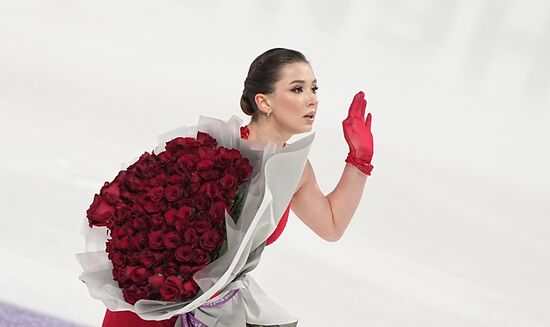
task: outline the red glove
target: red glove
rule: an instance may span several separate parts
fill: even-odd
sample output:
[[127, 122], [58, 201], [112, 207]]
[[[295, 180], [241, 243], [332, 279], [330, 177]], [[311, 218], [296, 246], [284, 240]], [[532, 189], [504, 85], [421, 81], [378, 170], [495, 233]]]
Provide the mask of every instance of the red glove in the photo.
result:
[[345, 161], [356, 166], [359, 170], [368, 175], [369, 175], [373, 168], [371, 162], [373, 155], [373, 137], [371, 131], [371, 123], [372, 117], [369, 112], [365, 121], [364, 118], [365, 110], [367, 102], [364, 98], [364, 94], [361, 90], [354, 97], [349, 109], [348, 115], [342, 123], [344, 136], [349, 147], [349, 152]]

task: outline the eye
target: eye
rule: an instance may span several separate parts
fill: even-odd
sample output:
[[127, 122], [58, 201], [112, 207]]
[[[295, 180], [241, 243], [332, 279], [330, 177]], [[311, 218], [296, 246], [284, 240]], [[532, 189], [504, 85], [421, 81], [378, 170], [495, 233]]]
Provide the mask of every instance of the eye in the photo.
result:
[[[299, 86], [301, 87], [295, 87], [295, 88], [291, 90], [296, 93], [300, 93], [303, 92], [303, 87]], [[312, 87], [312, 92], [315, 93], [316, 93], [319, 88], [317, 86], [313, 86], [315, 87]]]

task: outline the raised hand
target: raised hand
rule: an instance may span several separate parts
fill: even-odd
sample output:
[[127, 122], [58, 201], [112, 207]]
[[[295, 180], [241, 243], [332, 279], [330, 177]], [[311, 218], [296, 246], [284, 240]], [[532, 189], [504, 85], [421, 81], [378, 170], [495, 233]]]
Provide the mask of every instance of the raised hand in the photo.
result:
[[372, 116], [369, 112], [365, 121], [364, 116], [367, 102], [364, 98], [364, 92], [360, 91], [355, 95], [349, 108], [348, 115], [342, 123], [344, 136], [349, 147], [349, 151], [348, 156], [345, 161], [354, 165], [363, 172], [369, 176], [373, 166], [370, 164], [373, 156], [373, 138], [371, 130], [371, 124]]

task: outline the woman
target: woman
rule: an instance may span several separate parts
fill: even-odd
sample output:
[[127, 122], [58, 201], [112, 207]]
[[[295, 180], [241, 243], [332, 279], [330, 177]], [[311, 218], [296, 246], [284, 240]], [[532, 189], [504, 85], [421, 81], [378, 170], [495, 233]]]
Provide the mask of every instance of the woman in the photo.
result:
[[[266, 143], [273, 140], [279, 149], [286, 145], [286, 141], [293, 135], [310, 131], [316, 114], [318, 103], [316, 92], [318, 88], [316, 79], [309, 63], [301, 52], [282, 48], [274, 48], [263, 53], [253, 61], [249, 69], [240, 103], [241, 107], [245, 114], [252, 116], [251, 121], [241, 128], [241, 138]], [[364, 119], [366, 104], [363, 91], [355, 95], [351, 104], [347, 118], [343, 121], [343, 133], [349, 148], [345, 167], [339, 182], [333, 191], [326, 196], [319, 189], [312, 166], [308, 160], [294, 194], [274, 233], [267, 239], [266, 245], [270, 244], [278, 238], [286, 224], [290, 208], [310, 229], [326, 241], [337, 241], [344, 233], [360, 201], [367, 178], [373, 167], [370, 163], [373, 155], [373, 140], [371, 130], [371, 113]], [[177, 317], [161, 321], [147, 321], [128, 311], [111, 312], [107, 310], [103, 323], [103, 327], [120, 326], [140, 326], [173, 327]]]

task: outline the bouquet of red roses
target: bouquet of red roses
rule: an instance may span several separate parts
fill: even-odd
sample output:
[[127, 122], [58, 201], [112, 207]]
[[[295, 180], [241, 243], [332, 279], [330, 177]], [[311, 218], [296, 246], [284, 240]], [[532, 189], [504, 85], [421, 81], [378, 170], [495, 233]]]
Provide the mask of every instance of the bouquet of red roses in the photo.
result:
[[106, 251], [113, 265], [112, 273], [123, 293], [124, 298], [130, 305], [141, 299], [172, 301], [191, 300], [197, 293], [199, 289], [192, 275], [222, 254], [225, 237], [225, 210], [231, 212], [231, 217], [237, 217], [246, 191], [246, 185], [252, 174], [252, 167], [238, 150], [217, 146], [217, 141], [208, 134], [199, 131], [196, 138], [186, 137], [176, 137], [165, 144], [165, 151], [157, 154], [145, 152], [135, 163], [120, 172], [112, 182], [105, 182], [99, 194], [95, 194], [93, 202], [87, 211], [89, 226], [106, 226], [111, 237], [106, 244]]
[[258, 264], [267, 238], [273, 233], [295, 190], [303, 170], [314, 135], [307, 136], [277, 151], [275, 143], [262, 144], [240, 139], [241, 118], [234, 116], [226, 122], [213, 118], [201, 116], [198, 125], [179, 128], [159, 136], [159, 146], [150, 154], [146, 152], [123, 170], [110, 182], [105, 183], [89, 208], [83, 226], [87, 252], [77, 254], [77, 259], [84, 270], [78, 278], [85, 283], [91, 296], [103, 302], [111, 311], [130, 310], [146, 320], [162, 320], [181, 315], [176, 324], [192, 321], [194, 325], [218, 326], [273, 325], [292, 323], [298, 321], [271, 300], [249, 274]]

